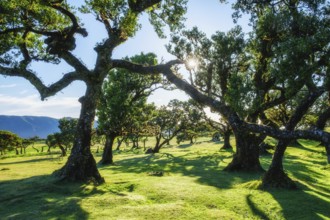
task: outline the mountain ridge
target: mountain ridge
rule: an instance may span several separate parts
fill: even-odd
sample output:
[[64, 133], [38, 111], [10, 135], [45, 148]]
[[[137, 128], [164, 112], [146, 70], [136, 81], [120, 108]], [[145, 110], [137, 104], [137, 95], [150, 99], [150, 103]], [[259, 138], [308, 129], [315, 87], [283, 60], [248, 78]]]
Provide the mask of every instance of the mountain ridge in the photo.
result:
[[58, 123], [59, 119], [57, 119], [45, 116], [25, 116], [5, 115], [0, 115], [0, 130], [6, 130], [12, 132], [16, 134], [22, 138], [29, 138], [35, 136], [42, 138], [46, 138], [50, 134], [57, 132], [59, 132]]

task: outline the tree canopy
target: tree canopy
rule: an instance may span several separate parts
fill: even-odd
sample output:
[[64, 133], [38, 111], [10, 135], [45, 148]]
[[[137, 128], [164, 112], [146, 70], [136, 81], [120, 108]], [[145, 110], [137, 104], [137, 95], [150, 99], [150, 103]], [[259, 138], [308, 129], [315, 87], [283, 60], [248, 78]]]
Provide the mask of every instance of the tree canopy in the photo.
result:
[[[147, 99], [150, 94], [161, 86], [162, 78], [160, 75], [148, 75], [146, 76], [130, 72], [123, 69], [118, 70], [112, 70], [107, 77], [103, 85], [101, 98], [97, 110], [98, 122], [99, 120], [98, 131], [106, 135], [106, 141], [103, 156], [101, 162], [103, 164], [113, 163], [112, 154], [112, 149], [115, 138], [119, 136], [125, 136], [125, 134], [129, 134], [133, 135], [133, 130], [137, 131], [137, 136], [139, 130], [143, 129], [146, 125], [151, 116], [152, 106], [147, 105]], [[141, 54], [128, 59], [126, 59], [140, 64], [151, 65], [157, 65], [157, 60], [155, 54]]]

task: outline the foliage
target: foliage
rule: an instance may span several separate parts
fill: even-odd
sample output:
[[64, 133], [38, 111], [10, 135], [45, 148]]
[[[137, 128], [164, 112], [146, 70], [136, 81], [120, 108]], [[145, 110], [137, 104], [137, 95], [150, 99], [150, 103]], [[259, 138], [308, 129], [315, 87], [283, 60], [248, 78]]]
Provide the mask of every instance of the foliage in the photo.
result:
[[22, 140], [20, 137], [13, 133], [8, 131], [1, 130], [0, 133], [0, 149], [1, 153], [2, 153], [7, 150], [9, 151], [15, 149], [16, 147], [20, 147], [22, 144]]
[[50, 149], [52, 148], [56, 148], [56, 147], [60, 148], [62, 157], [66, 156], [66, 149], [63, 147], [64, 143], [63, 145], [64, 140], [62, 139], [63, 137], [64, 136], [60, 133], [56, 133], [48, 135], [45, 142], [48, 146], [48, 153], [50, 153]]
[[[110, 72], [103, 86], [103, 90], [101, 100], [98, 106], [97, 117], [98, 115], [98, 130], [106, 134], [112, 133], [117, 135], [121, 135], [124, 133], [130, 133], [130, 130], [137, 130], [148, 121], [148, 117], [152, 116], [151, 112], [153, 107], [151, 105], [147, 105], [147, 99], [150, 94], [160, 86], [162, 79], [159, 75], [149, 75], [145, 76], [122, 69], [117, 69]], [[157, 61], [155, 54], [141, 54], [128, 59], [130, 61], [145, 65], [155, 65]]]
[[59, 120], [59, 126], [58, 126], [60, 130], [60, 139], [62, 144], [68, 148], [73, 145], [76, 129], [78, 122], [78, 120], [73, 118], [63, 118]]
[[177, 143], [179, 143], [185, 140], [189, 140], [191, 144], [192, 143], [197, 140], [197, 137], [202, 134], [202, 132], [208, 131], [208, 127], [203, 118], [204, 113], [200, 108], [197, 103], [190, 99], [191, 100], [189, 100], [185, 102], [181, 102], [182, 108], [184, 112], [184, 122], [181, 122], [185, 124], [185, 125], [184, 129], [180, 131], [177, 137]]

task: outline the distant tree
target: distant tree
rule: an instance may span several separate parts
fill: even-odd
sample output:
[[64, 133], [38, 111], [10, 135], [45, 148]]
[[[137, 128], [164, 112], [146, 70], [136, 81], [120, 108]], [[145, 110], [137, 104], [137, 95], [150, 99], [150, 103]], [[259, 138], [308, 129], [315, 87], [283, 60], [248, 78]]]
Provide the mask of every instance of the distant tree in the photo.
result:
[[[147, 99], [150, 94], [160, 86], [162, 79], [159, 75], [153, 75], [145, 76], [124, 70], [114, 70], [110, 72], [103, 85], [101, 100], [98, 106], [97, 113], [99, 125], [98, 126], [98, 130], [106, 136], [106, 139], [103, 154], [100, 163], [103, 164], [113, 164], [113, 145], [116, 138], [126, 132], [132, 140], [135, 148], [139, 138], [139, 128], [148, 120], [149, 112], [153, 109], [148, 110]], [[157, 64], [156, 56], [153, 54], [142, 54], [126, 59], [139, 64], [148, 65], [153, 65]]]
[[211, 119], [207, 116], [206, 115], [203, 117], [206, 117], [206, 121], [210, 124], [211, 127], [217, 131], [216, 133], [222, 134], [220, 135], [223, 136], [224, 142], [223, 146], [219, 149], [231, 149], [233, 148], [230, 143], [230, 137], [232, 133], [232, 130], [228, 122], [221, 118], [218, 122]]
[[24, 155], [26, 152], [26, 148], [31, 145], [31, 147], [37, 151], [38, 153], [39, 151], [38, 149], [34, 147], [35, 141], [36, 143], [39, 139], [39, 137], [38, 136], [34, 136], [34, 137], [22, 139], [21, 151], [20, 153], [22, 154], [24, 150]]
[[149, 123], [153, 126], [158, 126], [159, 130], [156, 134], [156, 141], [155, 145], [153, 149], [147, 151], [147, 153], [159, 153], [160, 149], [171, 140], [179, 134], [179, 132], [183, 131], [186, 127], [187, 118], [185, 117], [185, 113], [183, 108], [184, 106], [183, 102], [175, 99], [171, 100], [167, 106], [162, 106], [156, 110], [156, 114], [153, 118]]
[[74, 142], [75, 135], [77, 124], [78, 126], [78, 119], [70, 118], [63, 118], [59, 120], [59, 126], [58, 126], [60, 130], [59, 138], [61, 139], [61, 144], [65, 146], [65, 151], [66, 151], [71, 148]]
[[35, 148], [34, 144], [41, 139], [37, 136], [36, 136], [29, 138], [29, 141], [33, 142], [31, 143], [31, 147], [37, 151], [39, 154], [39, 149]]
[[188, 140], [190, 141], [190, 144], [193, 144], [197, 139], [203, 129], [205, 129], [205, 124], [202, 116], [204, 112], [201, 110], [197, 103], [195, 103], [191, 98], [190, 100], [183, 102], [181, 102], [182, 108], [185, 114], [184, 113], [185, 120], [184, 125], [185, 123], [185, 127], [182, 131], [181, 130], [177, 136], [177, 142], [180, 143], [181, 141]]
[[46, 143], [48, 147], [48, 151], [50, 154], [50, 149], [52, 148], [59, 147], [61, 151], [61, 155], [62, 157], [66, 156], [66, 151], [63, 145], [64, 145], [62, 141], [62, 134], [60, 133], [55, 133], [47, 136]]
[[139, 147], [139, 143], [140, 141], [143, 136], [146, 141], [145, 137], [150, 136], [149, 128], [153, 128], [149, 126], [149, 121], [154, 117], [156, 108], [154, 104], [144, 104], [146, 105], [142, 108], [137, 109], [134, 115], [136, 116], [132, 118], [131, 123], [129, 123], [127, 127], [124, 128], [124, 132], [126, 133], [127, 142], [129, 139], [133, 144], [132, 149], [140, 148]]
[[51, 135], [48, 135], [45, 142], [48, 147], [48, 148], [47, 152], [49, 153], [52, 151], [50, 150], [52, 147], [56, 147], [56, 143], [57, 145], [56, 140], [54, 134], [49, 134]]
[[26, 153], [26, 149], [29, 145], [33, 144], [33, 141], [29, 139], [22, 139], [22, 143], [21, 147], [22, 145], [21, 151], [21, 155], [24, 151], [24, 155]]
[[92, 133], [92, 138], [91, 142], [92, 146], [95, 146], [96, 144], [97, 148], [96, 153], [99, 153], [99, 150], [100, 146], [104, 146], [105, 144], [105, 135], [101, 133], [98, 129], [94, 129], [94, 131]]
[[15, 149], [16, 150], [16, 154], [18, 154], [18, 152], [17, 148], [22, 146], [22, 139], [17, 135], [13, 133], [8, 131], [0, 130], [0, 151], [1, 155], [5, 154], [5, 151], [10, 151]]

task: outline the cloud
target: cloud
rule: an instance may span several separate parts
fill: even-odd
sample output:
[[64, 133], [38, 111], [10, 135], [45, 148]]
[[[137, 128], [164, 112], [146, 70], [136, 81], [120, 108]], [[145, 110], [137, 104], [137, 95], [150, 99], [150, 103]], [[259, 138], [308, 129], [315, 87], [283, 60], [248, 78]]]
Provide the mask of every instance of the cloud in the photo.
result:
[[0, 89], [12, 88], [17, 86], [17, 84], [9, 84], [5, 85], [0, 85]]
[[37, 116], [46, 116], [55, 118], [70, 117], [75, 117], [75, 118], [79, 117], [79, 114], [81, 106], [79, 102], [77, 97], [65, 97], [57, 96], [49, 98], [47, 101], [41, 101], [39, 95], [34, 95], [17, 97], [6, 95], [0, 95], [0, 107], [1, 105], [0, 114], [3, 115], [17, 115], [24, 116], [22, 115]]
[[18, 93], [21, 95], [23, 95], [28, 93], [30, 91], [28, 90], [23, 90]]

